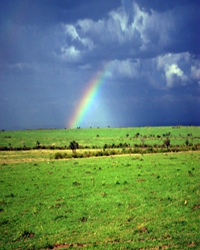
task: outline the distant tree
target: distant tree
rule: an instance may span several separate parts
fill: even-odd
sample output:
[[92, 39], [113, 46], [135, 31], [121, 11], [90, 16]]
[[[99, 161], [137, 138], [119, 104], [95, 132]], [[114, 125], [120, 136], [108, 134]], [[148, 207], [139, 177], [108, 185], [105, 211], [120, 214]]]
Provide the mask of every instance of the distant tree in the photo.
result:
[[77, 142], [73, 141], [69, 143], [71, 144], [69, 146], [73, 153], [76, 153], [76, 150], [79, 146]]
[[141, 133], [136, 133], [135, 136], [137, 139], [138, 137], [140, 134]]
[[40, 146], [40, 142], [38, 141], [36, 143], [38, 149]]
[[103, 148], [104, 150], [109, 147], [108, 146], [107, 144], [106, 144], [104, 144]]
[[189, 146], [189, 141], [187, 137], [185, 142], [186, 146]]
[[129, 136], [129, 134], [126, 134], [127, 139]]
[[164, 145], [168, 148], [170, 145], [170, 141], [168, 137], [164, 142]]

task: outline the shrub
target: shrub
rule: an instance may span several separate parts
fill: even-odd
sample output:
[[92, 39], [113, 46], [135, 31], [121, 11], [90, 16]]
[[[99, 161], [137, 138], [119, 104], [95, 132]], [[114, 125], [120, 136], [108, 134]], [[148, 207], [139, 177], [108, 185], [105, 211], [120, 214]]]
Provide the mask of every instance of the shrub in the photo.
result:
[[97, 151], [95, 154], [95, 156], [103, 156], [104, 154], [104, 152], [102, 151]]
[[153, 151], [153, 147], [149, 147], [147, 150], [147, 152], [152, 153]]
[[109, 148], [108, 147], [108, 145], [106, 144], [104, 144], [103, 149]]
[[186, 139], [185, 144], [187, 147], [189, 145], [189, 141], [187, 137]]
[[126, 153], [126, 149], [124, 148], [122, 148], [121, 153], [124, 154]]
[[135, 135], [136, 139], [140, 134], [141, 133], [136, 133]]
[[110, 155], [110, 151], [106, 151], [105, 154], [105, 156], [109, 156]]
[[170, 145], [170, 140], [168, 138], [164, 141], [164, 145], [168, 148]]
[[92, 153], [88, 151], [89, 152], [84, 152], [83, 157], [89, 157], [93, 154]]
[[58, 151], [55, 155], [55, 159], [62, 159], [63, 157], [63, 155], [59, 152]]

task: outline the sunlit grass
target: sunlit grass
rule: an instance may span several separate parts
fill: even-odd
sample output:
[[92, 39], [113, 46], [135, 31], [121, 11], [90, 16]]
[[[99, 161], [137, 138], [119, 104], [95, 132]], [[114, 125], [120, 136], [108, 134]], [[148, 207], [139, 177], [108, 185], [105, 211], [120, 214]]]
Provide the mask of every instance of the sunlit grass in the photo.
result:
[[[108, 128], [74, 129], [70, 130], [66, 129], [60, 130], [34, 130], [12, 131], [0, 131], [0, 146], [13, 147], [32, 147], [36, 146], [38, 140], [40, 143], [40, 145], [46, 145], [63, 146], [61, 147], [69, 146], [69, 143], [74, 140], [78, 142], [82, 146], [95, 147], [102, 148], [106, 144], [113, 144], [128, 143], [132, 146], [135, 144], [141, 144], [141, 137], [146, 136], [145, 143], [152, 145], [155, 144], [162, 145], [164, 139], [163, 134], [170, 133], [171, 144], [175, 145], [177, 144], [184, 145], [187, 137], [191, 143], [200, 143], [200, 127], [187, 126], [189, 127], [179, 126], [181, 127], [145, 127], [123, 128]], [[139, 132], [139, 137], [137, 138], [134, 136]], [[188, 134], [192, 134], [192, 136], [187, 136]], [[157, 138], [157, 136], [161, 136], [161, 138]]]
[[[193, 152], [147, 155], [118, 156], [80, 159], [56, 160], [46, 157], [44, 161], [22, 162], [31, 151], [26, 154], [19, 151], [17, 158], [23, 160], [19, 163], [15, 162], [15, 157], [8, 152], [7, 157], [0, 166], [1, 176], [0, 182], [1, 186], [0, 203], [0, 235], [1, 249], [40, 249], [51, 248], [56, 245], [63, 244], [77, 248], [84, 246], [87, 250], [95, 247], [99, 249], [138, 249], [162, 247], [173, 249], [198, 249], [199, 245], [200, 194], [199, 179], [200, 174], [199, 163], [200, 157], [198, 152]], [[42, 159], [41, 152], [36, 152], [35, 158]], [[11, 156], [13, 163], [8, 162]]]

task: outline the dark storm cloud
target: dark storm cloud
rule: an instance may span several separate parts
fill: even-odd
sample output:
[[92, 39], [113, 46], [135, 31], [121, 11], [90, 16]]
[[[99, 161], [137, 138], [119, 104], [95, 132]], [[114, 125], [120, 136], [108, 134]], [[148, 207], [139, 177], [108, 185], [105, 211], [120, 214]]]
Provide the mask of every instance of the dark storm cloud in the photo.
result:
[[[135, 0], [141, 8], [151, 14], [153, 14], [153, 11], [157, 11], [160, 13], [170, 13], [173, 21], [174, 27], [171, 31], [172, 43], [168, 45], [168, 50], [171, 50], [171, 52], [176, 52], [189, 51], [192, 53], [200, 53], [200, 47], [199, 49], [200, 40], [200, 36], [198, 35], [200, 30], [200, 14], [199, 10], [200, 6], [200, 2], [197, 0], [175, 0], [163, 1], [157, 0], [153, 1], [141, 0]], [[150, 33], [152, 34], [155, 32], [151, 31]], [[167, 20], [171, 21], [170, 19]]]
[[96, 1], [90, 0], [76, 0], [70, 1], [66, 0], [62, 1], [52, 0], [10, 0], [6, 1], [2, 0], [0, 2], [0, 8], [1, 20], [10, 19], [18, 24], [23, 25], [46, 25], [58, 22], [72, 22], [78, 19], [82, 19], [87, 18], [96, 19], [100, 18], [105, 15], [111, 10], [118, 7], [121, 3], [120, 0], [111, 0], [107, 1], [97, 0]]
[[145, 10], [152, 11], [150, 10], [163, 11], [170, 10], [176, 7], [181, 5], [182, 6], [190, 4], [199, 4], [199, 1], [197, 0], [166, 0], [168, 1], [162, 0], [156, 0], [152, 1], [144, 0], [136, 0], [140, 7], [144, 8]]
[[81, 126], [106, 126], [165, 125], [185, 123], [200, 123], [198, 112], [200, 107], [199, 94], [200, 81], [199, 40], [200, 28], [199, 1], [191, 0], [151, 0], [113, 0], [109, 1], [95, 0], [75, 0], [71, 1], [43, 0], [0, 0], [0, 128], [65, 127], [68, 123], [89, 84], [96, 74], [102, 70], [105, 79], [94, 102]]
[[[70, 42], [80, 51], [89, 45], [94, 48], [87, 50], [87, 56], [103, 58], [102, 51], [105, 51], [106, 55], [111, 59], [138, 58], [154, 57], [160, 54], [167, 53], [179, 53], [187, 51], [193, 54], [199, 53], [199, 29], [200, 17], [195, 4], [176, 5], [176, 7], [169, 11], [168, 9], [162, 13], [153, 11], [149, 13], [142, 10], [132, 1], [125, 1], [124, 6], [126, 2], [128, 2], [131, 7], [127, 13], [123, 8], [119, 8], [115, 11], [110, 12], [108, 18], [96, 21], [89, 19], [82, 20], [70, 25], [66, 25], [66, 31], [68, 46], [70, 47]], [[130, 19], [130, 15], [134, 15], [132, 19]]]

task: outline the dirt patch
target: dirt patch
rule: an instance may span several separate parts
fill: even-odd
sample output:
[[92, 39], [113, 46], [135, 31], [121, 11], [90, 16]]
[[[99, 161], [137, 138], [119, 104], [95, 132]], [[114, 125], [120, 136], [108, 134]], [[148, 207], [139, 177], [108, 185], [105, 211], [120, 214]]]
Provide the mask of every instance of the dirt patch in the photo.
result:
[[192, 209], [192, 211], [199, 210], [200, 208], [200, 204], [196, 204], [198, 205], [194, 205]]
[[[102, 244], [113, 245], [120, 243], [133, 243], [134, 241], [133, 239], [125, 240], [115, 239], [117, 240], [109, 241], [106, 243], [97, 242], [93, 243], [76, 243], [55, 245], [52, 249], [56, 250], [59, 249], [77, 248], [89, 247], [96, 246], [101, 246]], [[166, 249], [172, 249], [170, 245], [168, 244], [160, 246], [158, 246], [147, 247], [143, 248], [139, 248], [139, 250], [149, 250]], [[197, 245], [193, 242], [186, 246], [189, 247], [193, 247]], [[147, 227], [146, 229], [145, 227], [141, 229], [142, 231], [143, 232], [148, 233]], [[170, 240], [172, 238], [169, 236], [165, 237], [162, 238], [166, 238]], [[155, 241], [157, 239], [152, 239], [152, 241]], [[177, 246], [172, 246], [175, 247], [179, 247]], [[48, 249], [45, 250], [49, 250], [49, 247]]]
[[35, 162], [39, 162], [48, 161], [48, 159], [44, 158], [25, 158], [21, 159], [5, 159], [7, 160], [3, 159], [5, 160], [0, 159], [0, 164], [7, 164], [22, 163]]
[[57, 249], [64, 249], [76, 247], [81, 247], [92, 246], [89, 244], [85, 244], [79, 243], [75, 244], [71, 243], [73, 244], [68, 244], [58, 245], [53, 248], [54, 250]]
[[140, 182], [145, 182], [145, 179], [138, 179], [135, 181]]

